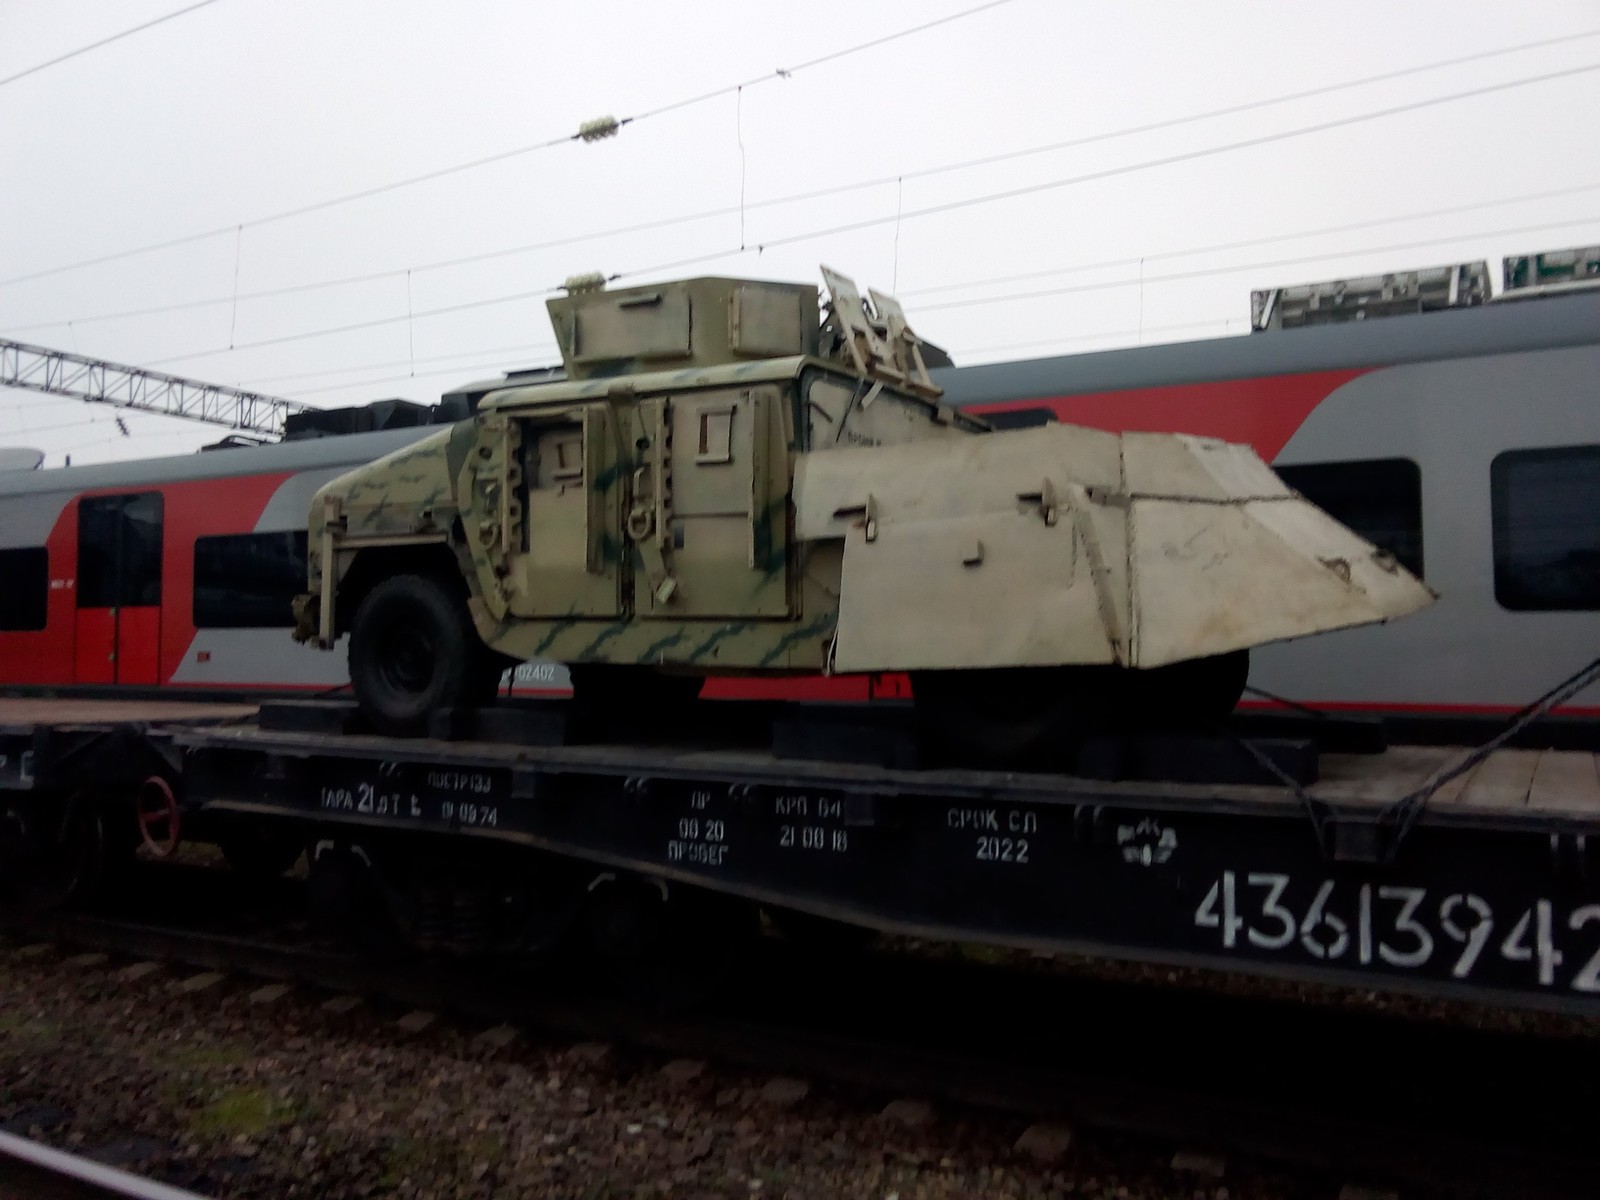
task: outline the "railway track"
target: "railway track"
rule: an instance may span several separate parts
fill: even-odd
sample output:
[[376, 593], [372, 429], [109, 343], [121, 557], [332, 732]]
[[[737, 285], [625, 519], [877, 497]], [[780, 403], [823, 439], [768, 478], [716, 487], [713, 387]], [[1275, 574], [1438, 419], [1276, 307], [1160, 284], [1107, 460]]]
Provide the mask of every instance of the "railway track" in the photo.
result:
[[7, 1200], [205, 1200], [198, 1195], [106, 1166], [91, 1160], [71, 1155], [27, 1139], [0, 1132], [0, 1195]]
[[[674, 1013], [649, 1004], [599, 997], [557, 969], [543, 979], [441, 963], [381, 964], [334, 952], [286, 924], [267, 926], [256, 910], [229, 926], [227, 873], [213, 872], [221, 889], [216, 903], [196, 902], [192, 878], [180, 889], [209, 927], [180, 924], [159, 902], [139, 920], [80, 917], [12, 929], [68, 947], [363, 996], [394, 1013], [421, 1009], [472, 1025], [520, 1025], [559, 1039], [609, 1042], [660, 1055], [823, 1081], [879, 1095], [908, 1096], [1070, 1126], [1080, 1137], [1125, 1134], [1352, 1179], [1458, 1195], [1590, 1196], [1600, 1161], [1580, 1117], [1590, 1106], [1572, 1094], [1600, 1075], [1600, 1051], [1581, 1036], [1528, 1037], [1378, 1016], [1351, 1010], [1066, 977], [1048, 972], [873, 952], [841, 958], [801, 955], [778, 939], [766, 938], [738, 969], [738, 985], [697, 1010]], [[1581, 1081], [1555, 1095], [1551, 1079]]]

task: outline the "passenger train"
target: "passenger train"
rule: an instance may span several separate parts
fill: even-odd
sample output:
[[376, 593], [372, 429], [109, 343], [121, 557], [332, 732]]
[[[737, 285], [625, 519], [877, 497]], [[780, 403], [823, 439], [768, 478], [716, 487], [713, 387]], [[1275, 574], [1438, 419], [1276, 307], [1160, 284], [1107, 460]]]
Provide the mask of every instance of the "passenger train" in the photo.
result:
[[[1185, 432], [1251, 443], [1292, 486], [1418, 572], [1441, 595], [1438, 605], [1397, 625], [1345, 631], [1255, 651], [1250, 682], [1258, 700], [1403, 716], [1491, 717], [1513, 711], [1600, 653], [1600, 291], [1580, 287], [1404, 315], [1271, 329], [1246, 336], [934, 371], [948, 399], [1003, 426], [1053, 419], [1111, 429]], [[0, 688], [32, 691], [181, 689], [189, 693], [315, 691], [345, 683], [344, 659], [290, 641], [289, 598], [303, 589], [307, 510], [312, 494], [325, 480], [426, 434], [425, 425], [291, 439], [275, 445], [210, 449], [194, 455], [75, 468], [0, 471]], [[856, 699], [906, 693], [899, 677], [709, 682], [706, 695]], [[490, 389], [549, 376], [527, 371], [450, 393], [436, 410], [410, 406], [431, 422], [463, 416]], [[563, 668], [527, 663], [507, 685], [518, 691], [565, 689]], [[1570, 717], [1600, 717], [1600, 688], [1561, 711]]]

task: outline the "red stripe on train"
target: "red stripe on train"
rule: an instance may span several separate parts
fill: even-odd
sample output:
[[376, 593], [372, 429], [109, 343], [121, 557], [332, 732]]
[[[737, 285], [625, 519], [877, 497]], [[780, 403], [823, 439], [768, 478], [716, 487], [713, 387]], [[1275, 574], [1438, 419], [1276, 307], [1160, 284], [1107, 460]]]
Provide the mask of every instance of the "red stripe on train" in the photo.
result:
[[1185, 433], [1250, 444], [1268, 462], [1276, 457], [1318, 404], [1339, 387], [1368, 372], [1364, 369], [1346, 369], [1053, 397], [971, 406], [978, 413], [1048, 408], [1063, 422], [1116, 431]]

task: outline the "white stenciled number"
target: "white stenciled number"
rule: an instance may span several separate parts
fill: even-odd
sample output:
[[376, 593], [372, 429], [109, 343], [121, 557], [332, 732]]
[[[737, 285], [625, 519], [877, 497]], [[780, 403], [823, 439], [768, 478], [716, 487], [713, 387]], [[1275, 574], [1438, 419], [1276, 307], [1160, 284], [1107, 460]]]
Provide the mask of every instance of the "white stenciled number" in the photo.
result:
[[[1230, 949], [1235, 946], [1238, 933], [1245, 923], [1237, 914], [1236, 881], [1234, 871], [1224, 871], [1220, 880], [1211, 887], [1195, 913], [1194, 922], [1197, 927], [1220, 929], [1223, 947]], [[1221, 907], [1220, 914], [1218, 910], [1219, 899]]]
[[1378, 955], [1385, 962], [1396, 967], [1419, 967], [1428, 961], [1433, 951], [1434, 941], [1428, 930], [1415, 919], [1415, 914], [1425, 899], [1426, 889], [1386, 885], [1378, 887], [1379, 900], [1399, 900], [1402, 906], [1394, 921], [1395, 933], [1407, 935], [1416, 944], [1410, 949], [1396, 949], [1380, 938], [1377, 944]]
[[1324, 880], [1300, 926], [1300, 940], [1306, 950], [1318, 959], [1335, 959], [1341, 957], [1350, 943], [1347, 923], [1326, 909], [1335, 883], [1331, 880]]
[[[1452, 970], [1452, 976], [1459, 979], [1469, 975], [1491, 936], [1494, 924], [1491, 908], [1485, 900], [1475, 894], [1451, 894], [1440, 905], [1440, 926], [1447, 937], [1464, 944], [1464, 948]], [[1465, 926], [1457, 922], [1457, 914], [1464, 907], [1471, 918]]]
[[1294, 939], [1297, 926], [1292, 912], [1281, 903], [1282, 895], [1290, 881], [1288, 875], [1273, 873], [1249, 873], [1247, 883], [1253, 887], [1266, 887], [1268, 892], [1261, 905], [1261, 918], [1276, 923], [1276, 931], [1268, 932], [1252, 927], [1247, 928], [1246, 937], [1252, 945], [1265, 949], [1276, 950], [1284, 948]]
[[[1600, 949], [1597, 949], [1572, 981], [1572, 989], [1583, 992], [1600, 992]], [[1574, 910], [1568, 918], [1568, 928], [1575, 932], [1579, 931], [1587, 924], [1592, 921], [1600, 920], [1600, 905], [1587, 905]]]
[[1024, 864], [1028, 863], [1029, 841], [1025, 838], [997, 837], [981, 835], [976, 840], [975, 858], [980, 861]]
[[[1536, 961], [1539, 984], [1546, 986], [1553, 985], [1555, 970], [1563, 961], [1563, 954], [1554, 946], [1552, 905], [1550, 901], [1541, 899], [1529, 910], [1522, 915], [1500, 946], [1502, 956], [1511, 961]], [[1533, 927], [1533, 945], [1527, 942], [1530, 923]]]

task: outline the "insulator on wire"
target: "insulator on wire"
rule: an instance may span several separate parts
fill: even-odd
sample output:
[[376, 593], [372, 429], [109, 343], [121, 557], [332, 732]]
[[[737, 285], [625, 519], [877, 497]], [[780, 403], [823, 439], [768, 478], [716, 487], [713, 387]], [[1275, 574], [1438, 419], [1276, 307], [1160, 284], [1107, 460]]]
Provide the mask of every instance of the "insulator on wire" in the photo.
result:
[[602, 272], [589, 272], [568, 277], [561, 286], [570, 295], [585, 292], [604, 290], [608, 279]]
[[609, 115], [585, 122], [580, 125], [577, 137], [586, 142], [592, 142], [616, 135], [622, 124], [614, 117]]

